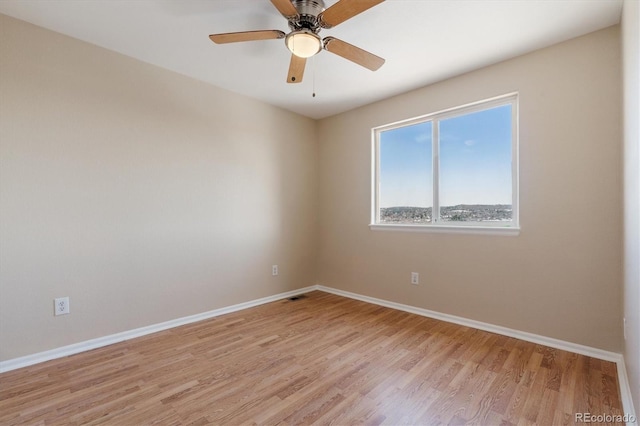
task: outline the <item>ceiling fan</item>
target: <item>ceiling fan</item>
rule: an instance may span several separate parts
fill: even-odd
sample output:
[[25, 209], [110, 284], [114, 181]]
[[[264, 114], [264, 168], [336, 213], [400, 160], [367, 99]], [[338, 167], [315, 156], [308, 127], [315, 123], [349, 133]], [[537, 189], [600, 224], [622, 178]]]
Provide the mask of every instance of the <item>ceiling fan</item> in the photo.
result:
[[373, 71], [378, 69], [385, 63], [384, 59], [357, 47], [333, 37], [320, 38], [318, 34], [320, 30], [334, 27], [380, 3], [385, 0], [341, 0], [325, 10], [324, 0], [270, 0], [273, 4], [286, 19], [291, 30], [288, 34], [278, 30], [264, 30], [214, 34], [208, 37], [217, 44], [274, 39], [285, 39], [286, 46], [292, 52], [287, 80], [288, 83], [298, 83], [302, 81], [307, 58], [312, 57], [323, 49], [335, 54]]

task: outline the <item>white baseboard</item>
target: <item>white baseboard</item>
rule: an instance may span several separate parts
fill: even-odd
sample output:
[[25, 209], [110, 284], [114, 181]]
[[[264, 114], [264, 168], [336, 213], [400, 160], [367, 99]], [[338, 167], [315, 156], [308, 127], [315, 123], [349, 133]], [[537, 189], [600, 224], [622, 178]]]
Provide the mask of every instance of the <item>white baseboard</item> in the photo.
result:
[[[440, 320], [490, 332], [570, 352], [576, 353], [598, 359], [616, 363], [623, 412], [635, 416], [630, 387], [622, 354], [617, 353], [548, 337], [469, 319], [426, 309], [411, 306], [328, 287], [321, 285], [315, 287], [321, 291], [357, 300]], [[627, 424], [637, 426], [637, 422]]]
[[254, 300], [197, 314], [139, 328], [94, 339], [34, 354], [8, 360], [0, 362], [0, 373], [71, 355], [154, 333], [187, 324], [234, 312], [316, 290], [316, 286], [311, 286]]
[[627, 423], [628, 426], [638, 425], [638, 418], [634, 408], [630, 385], [623, 356], [624, 355], [620, 355], [620, 359], [617, 363], [617, 371], [620, 389], [621, 398], [623, 413], [625, 413], [633, 416], [636, 420], [634, 423], [628, 422]]
[[616, 362], [622, 356], [620, 354], [547, 337], [474, 320], [462, 317], [388, 301], [319, 285], [318, 289], [322, 291], [370, 303], [395, 309], [464, 326], [482, 330], [526, 341], [551, 347], [588, 356], [595, 358], [612, 362]]

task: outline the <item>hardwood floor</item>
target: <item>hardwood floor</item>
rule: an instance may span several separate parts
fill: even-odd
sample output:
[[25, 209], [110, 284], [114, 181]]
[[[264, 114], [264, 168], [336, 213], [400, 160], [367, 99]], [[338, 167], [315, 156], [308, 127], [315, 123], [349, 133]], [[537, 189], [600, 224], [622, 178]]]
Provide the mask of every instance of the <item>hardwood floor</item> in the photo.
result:
[[465, 424], [496, 425], [538, 424], [542, 425], [573, 424], [575, 413], [621, 415], [621, 405], [615, 364], [498, 335], [324, 293], [315, 291], [296, 301], [283, 300], [0, 375], [0, 424], [111, 424], [118, 425], [245, 424]]

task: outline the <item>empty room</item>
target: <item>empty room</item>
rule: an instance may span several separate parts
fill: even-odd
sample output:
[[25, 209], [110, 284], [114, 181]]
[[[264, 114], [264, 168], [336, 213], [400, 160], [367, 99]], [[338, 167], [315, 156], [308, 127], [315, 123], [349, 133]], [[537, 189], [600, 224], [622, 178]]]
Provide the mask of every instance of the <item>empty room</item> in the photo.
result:
[[636, 424], [640, 400], [640, 5], [637, 0], [185, 0], [0, 0], [0, 425], [294, 424], [483, 425]]

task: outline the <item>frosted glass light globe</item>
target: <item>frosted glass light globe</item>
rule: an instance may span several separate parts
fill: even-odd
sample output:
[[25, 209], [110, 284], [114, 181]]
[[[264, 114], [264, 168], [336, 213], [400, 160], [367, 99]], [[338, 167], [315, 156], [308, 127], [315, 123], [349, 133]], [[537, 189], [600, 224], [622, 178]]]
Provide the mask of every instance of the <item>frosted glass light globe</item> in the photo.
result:
[[320, 51], [322, 43], [319, 36], [307, 30], [301, 30], [299, 31], [295, 31], [287, 35], [285, 41], [288, 48], [294, 55], [303, 58], [308, 58], [316, 54]]

